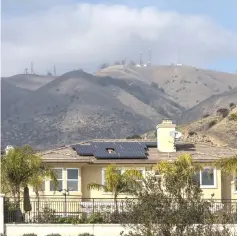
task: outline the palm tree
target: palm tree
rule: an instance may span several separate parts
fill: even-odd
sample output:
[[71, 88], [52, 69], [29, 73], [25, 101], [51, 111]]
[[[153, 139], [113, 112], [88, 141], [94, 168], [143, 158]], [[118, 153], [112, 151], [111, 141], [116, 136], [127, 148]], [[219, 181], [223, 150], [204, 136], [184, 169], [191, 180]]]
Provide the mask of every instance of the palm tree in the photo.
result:
[[225, 173], [229, 174], [232, 173], [237, 174], [237, 155], [235, 155], [235, 156], [227, 158], [222, 158], [218, 160], [214, 163], [215, 166], [219, 168]]
[[[45, 177], [50, 177], [57, 187], [57, 179], [55, 174], [46, 164], [42, 163], [41, 159], [34, 151], [30, 146], [26, 145], [21, 147], [16, 147], [8, 151], [4, 157], [3, 155], [1, 168], [3, 180], [2, 178], [3, 185], [1, 186], [7, 185], [11, 188], [11, 193], [14, 197], [16, 208], [20, 212], [20, 206], [21, 190], [28, 187], [30, 185], [39, 191], [39, 187], [43, 182]], [[9, 188], [1, 190], [9, 192]]]
[[117, 199], [119, 195], [124, 193], [131, 194], [138, 188], [142, 186], [136, 181], [143, 178], [143, 177], [140, 171], [135, 169], [127, 170], [123, 173], [120, 172], [119, 168], [117, 168], [115, 164], [110, 164], [106, 169], [106, 183], [105, 185], [96, 183], [92, 183], [88, 184], [88, 189], [104, 190], [106, 192], [111, 192], [113, 195], [113, 197], [115, 205], [116, 212], [118, 212], [118, 206]]

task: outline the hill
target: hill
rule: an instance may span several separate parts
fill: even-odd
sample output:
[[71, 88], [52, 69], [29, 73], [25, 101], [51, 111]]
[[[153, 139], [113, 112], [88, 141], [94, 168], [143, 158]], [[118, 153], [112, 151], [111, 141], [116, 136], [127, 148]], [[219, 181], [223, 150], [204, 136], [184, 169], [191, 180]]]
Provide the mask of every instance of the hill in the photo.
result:
[[102, 77], [94, 76], [79, 70], [67, 73], [47, 83], [16, 102], [12, 104], [14, 113], [9, 117], [6, 115], [2, 121], [2, 145], [19, 145], [27, 143], [37, 148], [44, 149], [52, 146], [56, 146], [93, 138], [118, 138], [123, 137], [153, 129], [157, 123], [163, 118], [167, 116], [172, 117], [176, 117], [180, 115], [184, 109], [172, 100], [172, 98], [160, 90], [150, 85], [135, 79], [126, 80], [120, 79], [120, 80], [109, 77]]
[[1, 79], [1, 118], [2, 120], [6, 119], [12, 115], [12, 105], [14, 104], [23, 98], [27, 95], [28, 95], [30, 91], [22, 88], [19, 88], [12, 84], [7, 81], [8, 80]]
[[20, 74], [9, 77], [1, 79], [3, 80], [7, 80], [7, 82], [17, 87], [29, 90], [35, 90], [48, 83], [56, 78], [57, 77], [51, 76], [47, 76], [31, 74]]
[[[219, 109], [213, 114], [195, 121], [182, 125], [178, 125], [177, 129], [182, 132], [183, 135], [181, 139], [192, 143], [201, 142], [208, 142], [218, 146], [229, 146], [233, 148], [237, 148], [237, 108], [233, 106], [232, 108], [225, 108]], [[146, 137], [151, 139], [155, 139], [155, 130], [152, 131], [144, 134], [143, 133], [142, 137]]]
[[112, 66], [104, 69], [97, 72], [96, 75], [103, 76], [110, 76], [115, 78], [130, 79], [136, 79], [145, 83], [158, 87], [163, 90], [175, 100], [179, 104], [187, 109], [191, 108], [196, 105], [213, 95], [219, 94], [224, 92], [229, 91], [233, 88], [237, 87], [237, 74], [233, 74], [220, 72], [209, 70], [199, 69], [194, 67], [186, 66], [177, 66], [171, 65], [169, 66], [153, 66], [149, 67], [123, 66]]
[[202, 102], [196, 106], [184, 112], [179, 120], [180, 120], [180, 123], [186, 123], [194, 120], [199, 119], [203, 116], [209, 114], [215, 114], [215, 113], [218, 109], [223, 107], [227, 107], [232, 103], [237, 104], [237, 88], [235, 88], [230, 91], [222, 93], [223, 94], [214, 95], [207, 99]]

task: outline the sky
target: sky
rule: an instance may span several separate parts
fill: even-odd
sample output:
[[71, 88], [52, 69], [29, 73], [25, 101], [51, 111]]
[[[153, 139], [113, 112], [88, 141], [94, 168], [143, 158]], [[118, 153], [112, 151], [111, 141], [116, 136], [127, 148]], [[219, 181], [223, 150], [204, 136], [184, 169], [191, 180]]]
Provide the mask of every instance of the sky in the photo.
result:
[[237, 72], [237, 0], [200, 0], [196, 1], [188, 0], [108, 0], [101, 1], [97, 0], [82, 1], [72, 0], [2, 0], [2, 13], [1, 72], [2, 76], [9, 76], [24, 72], [24, 68], [29, 68], [32, 61], [35, 73], [44, 74], [53, 70], [53, 65], [56, 65], [57, 73], [61, 74], [74, 69], [82, 68], [86, 71], [94, 71], [103, 63], [113, 63], [126, 57], [128, 61], [132, 60], [138, 63], [140, 51], [142, 53], [144, 62], [148, 61], [148, 50], [152, 50], [152, 64], [161, 64], [180, 63], [193, 66], [235, 73]]

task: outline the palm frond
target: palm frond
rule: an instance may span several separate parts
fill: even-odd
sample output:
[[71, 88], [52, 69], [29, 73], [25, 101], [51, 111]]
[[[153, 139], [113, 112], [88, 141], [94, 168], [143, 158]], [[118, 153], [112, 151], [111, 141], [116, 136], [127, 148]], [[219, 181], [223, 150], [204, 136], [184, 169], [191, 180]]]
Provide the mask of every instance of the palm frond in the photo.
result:
[[221, 169], [224, 172], [228, 174], [234, 173], [237, 174], [237, 155], [235, 155], [235, 156], [227, 158], [222, 158], [218, 160], [214, 163], [214, 166]]
[[108, 190], [107, 187], [101, 184], [93, 183], [91, 183], [87, 185], [88, 190], [94, 189], [99, 191], [102, 190], [107, 191]]

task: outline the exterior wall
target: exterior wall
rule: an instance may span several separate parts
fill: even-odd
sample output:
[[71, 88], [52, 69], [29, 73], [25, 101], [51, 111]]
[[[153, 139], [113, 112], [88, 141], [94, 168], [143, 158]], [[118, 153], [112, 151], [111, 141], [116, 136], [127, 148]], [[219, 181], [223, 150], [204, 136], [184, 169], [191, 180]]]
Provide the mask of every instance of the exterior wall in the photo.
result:
[[35, 233], [39, 236], [44, 236], [52, 234], [57, 234], [57, 233], [63, 236], [77, 236], [80, 234], [84, 233], [88, 233], [92, 234], [96, 236], [120, 236], [121, 231], [127, 232], [126, 231], [121, 225], [115, 224], [95, 224], [97, 225], [89, 224], [82, 224], [78, 225], [66, 224], [18, 224], [20, 225], [14, 224], [6, 224], [6, 235], [9, 236], [21, 236], [28, 233]]
[[[87, 186], [89, 185], [87, 184], [93, 183], [102, 184], [102, 169], [107, 167], [108, 166], [96, 165], [86, 165], [88, 166], [83, 166], [82, 171], [82, 188], [83, 198], [113, 198], [113, 195], [110, 193], [102, 191], [94, 190], [88, 190]], [[151, 169], [152, 166], [150, 165], [117, 165], [118, 167], [125, 168], [142, 168]], [[130, 197], [123, 194], [123, 195], [118, 196], [121, 198]]]
[[221, 182], [222, 184], [221, 179], [221, 170], [216, 170], [216, 186], [212, 188], [202, 188], [203, 194], [203, 198], [207, 199], [211, 199], [212, 198], [212, 194], [214, 194], [213, 199], [222, 199], [222, 189]]
[[[88, 190], [88, 184], [95, 183], [102, 184], [102, 169], [108, 167], [105, 165], [92, 165], [76, 163], [72, 164], [68, 163], [68, 164], [55, 163], [52, 168], [63, 168], [63, 176], [64, 188], [66, 188], [66, 184], [67, 180], [66, 171], [67, 168], [78, 168], [79, 170], [78, 183], [79, 181], [79, 191], [75, 192], [70, 192], [68, 197], [68, 199], [77, 197], [88, 198], [111, 198], [113, 197], [111, 193], [107, 193], [103, 191], [93, 190]], [[214, 194], [214, 199], [229, 199], [227, 198], [237, 199], [237, 192], [233, 194], [233, 190], [230, 190], [231, 186], [230, 185], [229, 179], [221, 177], [221, 171], [217, 169], [216, 174], [216, 186], [211, 188], [202, 188], [203, 192], [203, 197], [207, 199], [211, 198], [212, 194]], [[49, 180], [46, 180], [46, 187], [45, 191], [40, 193], [41, 197], [43, 195], [51, 200], [59, 197], [63, 197], [62, 192], [49, 192]], [[118, 165], [118, 167], [125, 168], [145, 168], [146, 171], [150, 171], [153, 165], [130, 165]], [[35, 196], [35, 194], [31, 188], [30, 192], [31, 196]], [[121, 195], [120, 198], [128, 197], [125, 195]], [[53, 196], [56, 198], [51, 198]]]
[[[43, 236], [52, 234], [52, 233], [56, 234], [57, 233], [63, 236], [77, 236], [80, 234], [85, 233], [89, 233], [94, 235], [95, 236], [120, 236], [122, 231], [123, 231], [128, 234], [129, 229], [125, 229], [125, 228], [118, 224], [95, 224], [97, 225], [89, 224], [72, 225], [70, 224], [6, 224], [6, 232], [7, 236], [21, 236], [28, 233], [35, 233], [39, 236]], [[236, 235], [237, 225], [235, 224], [231, 224], [233, 225], [225, 225], [230, 228], [231, 234], [232, 236]], [[219, 227], [222, 228], [221, 224]]]

